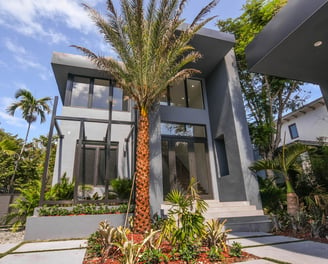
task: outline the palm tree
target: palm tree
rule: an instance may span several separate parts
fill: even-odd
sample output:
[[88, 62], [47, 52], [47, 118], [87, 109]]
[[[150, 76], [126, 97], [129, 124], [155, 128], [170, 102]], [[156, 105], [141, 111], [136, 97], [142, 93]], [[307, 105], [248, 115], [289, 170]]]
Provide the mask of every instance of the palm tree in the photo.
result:
[[298, 197], [294, 190], [293, 186], [292, 186], [290, 177], [289, 172], [294, 169], [295, 171], [295, 163], [300, 155], [305, 152], [308, 151], [308, 147], [300, 143], [296, 143], [287, 147], [284, 144], [280, 153], [272, 160], [265, 160], [267, 159], [256, 161], [250, 168], [252, 171], [257, 172], [263, 170], [271, 170], [280, 173], [284, 178], [286, 186], [287, 194], [287, 211], [290, 216], [295, 216], [299, 209]]
[[121, 14], [118, 14], [112, 0], [107, 0], [107, 20], [89, 6], [85, 5], [91, 17], [102, 33], [106, 42], [110, 44], [117, 54], [118, 59], [111, 58], [97, 55], [88, 49], [74, 45], [91, 59], [100, 68], [108, 72], [135, 102], [139, 117], [136, 156], [136, 206], [134, 218], [134, 227], [136, 232], [142, 233], [150, 229], [149, 176], [150, 172], [149, 149], [149, 113], [154, 105], [166, 91], [168, 85], [191, 76], [200, 71], [190, 68], [186, 68], [186, 65], [199, 59], [202, 55], [188, 44], [193, 36], [209, 21], [215, 17], [203, 19], [206, 14], [217, 4], [218, 0], [213, 0], [199, 12], [190, 25], [184, 25], [178, 34], [177, 29], [181, 28], [184, 21], [180, 17], [188, 0], [149, 0], [146, 9], [143, 0], [121, 0]]
[[15, 94], [15, 99], [19, 99], [13, 103], [7, 108], [7, 112], [11, 115], [14, 116], [16, 110], [19, 109], [21, 110], [23, 119], [27, 121], [28, 125], [26, 135], [21, 149], [15, 165], [14, 173], [11, 179], [9, 187], [9, 191], [12, 191], [15, 175], [17, 171], [18, 165], [22, 155], [27, 142], [30, 129], [32, 123], [36, 121], [38, 116], [40, 116], [40, 121], [41, 123], [45, 122], [46, 118], [45, 117], [45, 113], [50, 113], [50, 108], [48, 103], [52, 99], [49, 97], [45, 97], [37, 99], [33, 96], [31, 92], [25, 89], [19, 89]]

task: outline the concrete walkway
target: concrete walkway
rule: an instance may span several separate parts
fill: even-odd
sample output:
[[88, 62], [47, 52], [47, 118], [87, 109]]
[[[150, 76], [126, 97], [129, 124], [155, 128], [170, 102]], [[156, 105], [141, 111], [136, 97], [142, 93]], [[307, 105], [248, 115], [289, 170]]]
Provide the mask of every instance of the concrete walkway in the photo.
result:
[[[243, 250], [247, 252], [262, 258], [263, 259], [242, 262], [248, 264], [271, 264], [279, 261], [282, 263], [309, 264], [324, 264], [328, 263], [328, 244], [314, 242], [308, 241], [304, 241], [290, 237], [276, 236], [266, 233], [253, 232], [229, 233], [228, 240], [228, 244], [232, 245], [234, 241], [242, 244]], [[86, 249], [87, 244], [87, 240], [70, 240], [66, 241], [38, 242], [30, 242], [15, 244], [0, 244], [0, 254], [7, 254], [0, 259], [0, 264], [59, 264], [82, 264]]]
[[0, 244], [0, 253], [9, 253], [0, 259], [0, 264], [59, 264], [82, 264], [83, 259], [85, 254], [87, 244], [87, 240], [71, 240], [67, 241], [38, 242], [29, 243], [11, 244]]
[[280, 236], [276, 236], [266, 233], [240, 232], [242, 233], [233, 233], [228, 236], [228, 243], [230, 246], [234, 242], [239, 242], [243, 246], [243, 250], [264, 259], [254, 261], [242, 262], [249, 264], [258, 264], [277, 263], [277, 261], [294, 264], [328, 264], [328, 244], [302, 240], [290, 237]]

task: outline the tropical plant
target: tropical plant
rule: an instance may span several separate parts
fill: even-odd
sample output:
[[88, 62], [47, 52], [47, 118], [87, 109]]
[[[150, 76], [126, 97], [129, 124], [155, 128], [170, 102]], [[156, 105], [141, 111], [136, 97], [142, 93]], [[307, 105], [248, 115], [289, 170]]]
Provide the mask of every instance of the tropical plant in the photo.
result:
[[278, 178], [263, 178], [259, 176], [258, 178], [260, 194], [263, 208], [266, 214], [276, 214], [281, 211], [285, 210], [286, 196], [286, 190], [284, 186], [277, 186], [274, 182]]
[[171, 243], [177, 246], [179, 250], [186, 252], [190, 251], [195, 246], [199, 246], [205, 234], [205, 226], [204, 221], [205, 219], [203, 215], [207, 209], [207, 203], [201, 199], [197, 191], [197, 181], [193, 176], [185, 193], [174, 188], [167, 196], [166, 201], [171, 203], [171, 207], [168, 212], [168, 224], [164, 225], [163, 230], [163, 234], [171, 233], [170, 238], [172, 238]]
[[296, 194], [292, 185], [290, 175], [290, 171], [295, 168], [294, 166], [298, 158], [301, 154], [305, 152], [309, 149], [307, 146], [298, 143], [290, 145], [287, 148], [284, 144], [281, 148], [281, 152], [272, 160], [260, 160], [255, 162], [250, 168], [252, 171], [256, 172], [269, 169], [276, 172], [281, 174], [283, 177], [286, 185], [287, 199], [287, 212], [294, 217], [299, 209], [299, 202], [297, 194]]
[[168, 263], [169, 259], [167, 255], [163, 253], [161, 249], [146, 249], [142, 254], [141, 258], [140, 256], [140, 261], [145, 264], [151, 264], [164, 263]]
[[128, 179], [124, 179], [118, 178], [117, 179], [113, 179], [110, 183], [111, 187], [112, 185], [113, 190], [117, 195], [119, 199], [127, 199], [129, 198], [132, 186], [132, 180]]
[[117, 230], [119, 234], [120, 238], [120, 240], [121, 241], [112, 243], [112, 245], [116, 246], [120, 251], [122, 255], [121, 259], [121, 263], [128, 264], [135, 264], [142, 256], [142, 252], [145, 250], [147, 242], [160, 231], [155, 231], [151, 230], [144, 239], [140, 242], [136, 242], [132, 240], [128, 239], [127, 235], [125, 231], [127, 229], [120, 227]]
[[144, 0], [121, 0], [121, 15], [117, 11], [112, 0], [107, 0], [108, 15], [106, 20], [95, 10], [85, 5], [91, 17], [99, 28], [105, 39], [112, 47], [118, 56], [118, 60], [109, 57], [98, 56], [87, 48], [75, 46], [90, 58], [100, 68], [109, 73], [123, 89], [135, 102], [139, 117], [136, 153], [136, 209], [134, 217], [134, 227], [137, 232], [144, 232], [150, 229], [151, 223], [149, 193], [150, 158], [149, 147], [149, 115], [153, 107], [166, 92], [167, 87], [171, 84], [189, 77], [199, 70], [185, 67], [190, 63], [200, 58], [201, 54], [188, 44], [195, 34], [208, 22], [214, 17], [203, 19], [206, 14], [217, 4], [218, 0], [213, 0], [199, 12], [190, 25], [181, 26], [185, 20], [180, 18], [186, 4], [188, 0], [149, 0], [145, 10]]
[[232, 245], [230, 249], [230, 254], [231, 256], [240, 257], [242, 256], [242, 247], [241, 243], [234, 241], [232, 244]]
[[42, 123], [46, 120], [45, 115], [46, 113], [50, 113], [50, 109], [48, 104], [51, 100], [50, 96], [37, 99], [33, 96], [31, 92], [25, 89], [19, 89], [15, 94], [15, 99], [19, 100], [8, 106], [7, 111], [10, 115], [14, 115], [17, 109], [21, 109], [23, 119], [28, 123], [27, 131], [26, 134], [23, 145], [20, 152], [16, 162], [14, 173], [11, 179], [9, 188], [12, 189], [15, 178], [15, 174], [17, 170], [19, 162], [21, 158], [27, 142], [30, 129], [32, 123], [36, 121], [39, 115]]
[[59, 183], [57, 183], [53, 186], [51, 188], [46, 194], [46, 200], [55, 200], [53, 201], [62, 200], [72, 200], [74, 196], [74, 189], [75, 185], [74, 181], [70, 182], [70, 180], [66, 177], [66, 173], [64, 173], [64, 174], [61, 178]]
[[225, 224], [227, 220], [223, 220], [222, 222], [218, 219], [212, 219], [206, 222], [206, 229], [205, 241], [208, 247], [211, 248], [217, 248], [222, 250], [220, 251], [227, 251], [226, 238], [227, 240], [227, 234], [232, 231], [231, 229], [227, 229], [225, 228]]
[[40, 196], [41, 184], [40, 180], [34, 180], [22, 186], [17, 190], [20, 192], [20, 196], [10, 205], [11, 211], [6, 217], [5, 224], [12, 224], [12, 230], [15, 231], [25, 226], [26, 220], [27, 217], [33, 215], [34, 209], [36, 207], [39, 205]]

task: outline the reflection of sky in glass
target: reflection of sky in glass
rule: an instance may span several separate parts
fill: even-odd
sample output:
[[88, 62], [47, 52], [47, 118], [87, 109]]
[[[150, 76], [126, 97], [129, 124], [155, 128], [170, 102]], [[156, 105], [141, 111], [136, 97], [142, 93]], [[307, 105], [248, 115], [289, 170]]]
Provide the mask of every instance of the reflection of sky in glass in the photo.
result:
[[161, 134], [164, 135], [170, 135], [174, 136], [175, 135], [179, 136], [198, 137], [205, 137], [205, 127], [203, 126], [198, 126], [186, 124], [181, 124], [165, 123], [161, 123]]
[[77, 106], [88, 107], [89, 86], [88, 79], [84, 78], [83, 78], [79, 78], [83, 82], [77, 82], [77, 81], [73, 83], [72, 93], [71, 106]]
[[122, 111], [123, 95], [123, 90], [120, 88], [114, 87], [113, 94], [113, 110], [120, 111]]
[[93, 96], [93, 102], [92, 106], [93, 108], [108, 109], [108, 104], [109, 88], [108, 86], [94, 85]]

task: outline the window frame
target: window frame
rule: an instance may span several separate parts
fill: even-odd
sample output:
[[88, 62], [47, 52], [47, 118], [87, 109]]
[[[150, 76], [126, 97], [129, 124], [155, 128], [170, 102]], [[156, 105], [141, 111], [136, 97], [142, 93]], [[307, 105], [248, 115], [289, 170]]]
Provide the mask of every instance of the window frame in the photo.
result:
[[[299, 134], [296, 123], [292, 123], [294, 124], [290, 124], [288, 127], [291, 139], [294, 139], [299, 138]], [[296, 136], [295, 134], [296, 132]]]
[[[114, 96], [114, 89], [122, 89], [121, 108], [120, 110], [114, 109], [111, 111], [125, 112], [129, 112], [131, 108], [131, 105], [130, 98], [128, 103], [127, 104], [126, 110], [124, 110], [125, 103], [124, 100], [125, 95], [123, 89], [115, 86], [115, 80], [102, 78], [92, 77], [81, 75], [77, 75], [69, 74], [67, 81], [66, 92], [64, 106], [69, 106], [73, 107], [91, 109], [102, 110], [109, 110], [109, 106], [107, 109], [105, 108], [97, 108], [93, 107], [93, 103], [94, 91], [95, 80], [99, 79], [100, 80], [108, 81], [108, 98], [112, 97], [113, 99], [113, 104], [115, 99]], [[89, 79], [89, 83], [88, 100], [87, 107], [81, 106], [71, 106], [72, 100], [73, 89], [74, 83], [74, 78], [77, 77]], [[110, 91], [112, 90], [112, 94], [111, 96]], [[110, 89], [111, 87], [111, 85], [113, 89]]]

